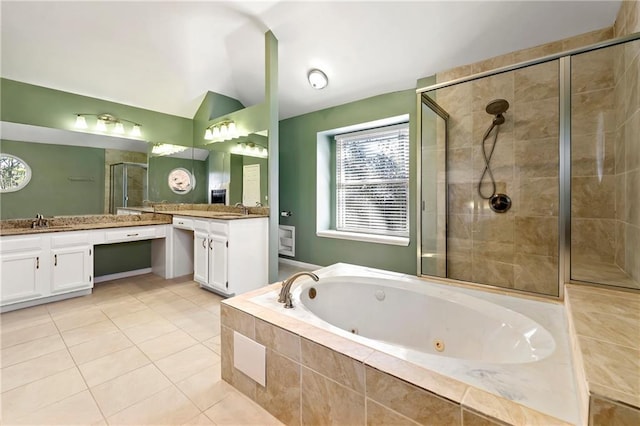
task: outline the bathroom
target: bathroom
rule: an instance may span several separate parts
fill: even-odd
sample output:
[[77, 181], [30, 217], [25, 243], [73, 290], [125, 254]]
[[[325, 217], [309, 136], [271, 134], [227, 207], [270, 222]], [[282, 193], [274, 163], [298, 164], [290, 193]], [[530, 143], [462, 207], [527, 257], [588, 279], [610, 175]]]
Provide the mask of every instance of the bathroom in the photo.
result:
[[[425, 102], [417, 105], [415, 90], [597, 43], [638, 31], [626, 29], [637, 22], [637, 2], [622, 2], [613, 27], [437, 73], [418, 81], [406, 90], [387, 93], [308, 114], [283, 119], [279, 123], [279, 170], [277, 195], [268, 194], [265, 205], [278, 205], [276, 224], [295, 226], [297, 235], [294, 260], [311, 265], [330, 265], [341, 262], [403, 273], [482, 284], [498, 290], [505, 288], [520, 296], [538, 296], [547, 303], [567, 298], [557, 278], [602, 284], [598, 289], [619, 289], [624, 286], [638, 289], [637, 240], [635, 218], [637, 196], [637, 140], [633, 139], [636, 114], [628, 105], [615, 103], [620, 94], [637, 94], [637, 76], [628, 65], [638, 64], [631, 47], [616, 46], [575, 54], [569, 76], [586, 84], [571, 84], [572, 112], [586, 121], [585, 128], [572, 128], [572, 137], [583, 136], [586, 149], [566, 167], [559, 153], [562, 100], [561, 58], [473, 81], [427, 91], [427, 95], [448, 114], [447, 151], [425, 145], [434, 139], [417, 139], [420, 123], [444, 123]], [[320, 167], [317, 151], [323, 132], [392, 117], [409, 117], [411, 139], [409, 189], [409, 228], [422, 231], [406, 245], [364, 244], [360, 242], [317, 236], [325, 230], [317, 221], [317, 210], [327, 202], [318, 186]], [[484, 165], [478, 144], [494, 117], [484, 110], [494, 98], [509, 101], [490, 164], [497, 186], [494, 192], [507, 194], [513, 202], [508, 212], [500, 214], [487, 209], [475, 194]], [[106, 247], [96, 248], [95, 276], [148, 268], [152, 245], [144, 241], [115, 249]], [[167, 126], [182, 129], [177, 139], [199, 141], [211, 117], [227, 115], [209, 110], [193, 121], [174, 116], [159, 116], [157, 122], [167, 121]], [[619, 413], [639, 405], [632, 399], [638, 395], [633, 383], [613, 389], [620, 394], [591, 402], [613, 404], [609, 412]], [[448, 211], [431, 216], [418, 213], [418, 200], [438, 196], [448, 198]], [[477, 406], [463, 405], [461, 416], [474, 416], [493, 423], [524, 423], [480, 410]], [[181, 203], [205, 203], [206, 191], [183, 196], [167, 191], [154, 200]], [[185, 168], [192, 169], [197, 182], [206, 182], [207, 165], [192, 159], [184, 160]], [[587, 128], [602, 111], [601, 127], [615, 126], [614, 137], [598, 140], [599, 131]], [[527, 119], [519, 123], [519, 111], [540, 111], [547, 126], [527, 125]], [[368, 408], [391, 411], [409, 422], [417, 420], [401, 410], [366, 398]], [[230, 98], [210, 94], [208, 109], [226, 102], [229, 112], [238, 107]], [[430, 149], [445, 154], [442, 164], [431, 164], [425, 154]], [[91, 214], [95, 211], [43, 211], [44, 215]], [[619, 107], [631, 121], [608, 122]], [[96, 183], [106, 187], [105, 164], [102, 159], [102, 174], [92, 173]], [[260, 405], [268, 410], [270, 396], [253, 394]], [[332, 345], [304, 340], [305, 344], [320, 351]], [[638, 293], [621, 291], [613, 300], [632, 299]], [[95, 204], [105, 207], [105, 189], [94, 197]], [[571, 215], [571, 239], [567, 241], [565, 230], [567, 213]], [[596, 177], [603, 185], [592, 186], [591, 168], [602, 173]], [[571, 173], [570, 194], [562, 189], [567, 180], [563, 173]], [[33, 203], [22, 217], [31, 217], [35, 212]], [[422, 135], [439, 129], [422, 125]], [[125, 108], [118, 115], [131, 118], [133, 113]], [[527, 102], [537, 102], [541, 109], [526, 108]], [[601, 89], [601, 97], [589, 98], [590, 92]], [[490, 179], [486, 178], [483, 188], [492, 193]], [[240, 384], [231, 383], [249, 396], [253, 395]], [[262, 123], [251, 130], [260, 131], [270, 125]], [[610, 77], [594, 78], [599, 69]], [[56, 128], [60, 124], [41, 122], [37, 124]], [[286, 424], [297, 424], [294, 420], [277, 417]], [[265, 324], [256, 320], [255, 333]], [[279, 211], [292, 212], [292, 216], [280, 216]], [[419, 151], [423, 153], [422, 162], [417, 168]], [[564, 262], [570, 249], [572, 263]], [[226, 325], [222, 307], [223, 339]], [[76, 176], [90, 175], [90, 171], [77, 172]], [[196, 185], [197, 192], [210, 188]], [[437, 180], [446, 169], [446, 179]], [[360, 355], [351, 353], [353, 359], [360, 360]], [[13, 207], [3, 201], [3, 209]], [[527, 87], [515, 82], [529, 82]], [[491, 139], [485, 145], [490, 151]]]

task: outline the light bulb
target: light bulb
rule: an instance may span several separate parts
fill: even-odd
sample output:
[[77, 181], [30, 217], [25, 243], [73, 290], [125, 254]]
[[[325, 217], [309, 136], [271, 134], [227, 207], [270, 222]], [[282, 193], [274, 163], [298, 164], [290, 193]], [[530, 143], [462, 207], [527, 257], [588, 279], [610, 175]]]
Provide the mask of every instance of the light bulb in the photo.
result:
[[212, 140], [213, 138], [213, 134], [211, 128], [207, 128], [205, 132], [204, 139], [207, 140]]
[[228, 133], [230, 138], [235, 138], [237, 135], [237, 131], [235, 122], [231, 121], [228, 125]]
[[87, 125], [85, 117], [81, 115], [77, 115], [75, 125], [76, 128], [82, 129], [86, 129], [87, 127]]
[[215, 126], [213, 129], [212, 134], [212, 138], [219, 138], [221, 134], [220, 129], [218, 126]]
[[226, 124], [222, 124], [220, 127], [220, 136], [224, 139], [228, 138], [227, 137], [228, 129]]
[[134, 124], [133, 129], [132, 127], [131, 135], [135, 137], [140, 137], [141, 135], [141, 126], [138, 124]]
[[96, 130], [101, 131], [106, 131], [106, 122], [103, 120], [99, 118], [97, 121], [96, 126]]
[[125, 132], [123, 124], [119, 122], [116, 122], [115, 125], [114, 129], [114, 133], [120, 134], [124, 134]]

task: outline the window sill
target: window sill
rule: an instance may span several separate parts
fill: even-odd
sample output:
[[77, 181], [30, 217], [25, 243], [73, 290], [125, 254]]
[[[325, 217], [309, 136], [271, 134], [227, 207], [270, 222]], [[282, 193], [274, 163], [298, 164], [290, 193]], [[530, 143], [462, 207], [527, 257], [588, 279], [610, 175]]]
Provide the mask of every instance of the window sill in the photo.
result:
[[370, 234], [357, 233], [331, 230], [323, 230], [315, 232], [318, 237], [332, 238], [365, 242], [402, 246], [408, 246], [410, 241], [409, 237], [400, 237]]

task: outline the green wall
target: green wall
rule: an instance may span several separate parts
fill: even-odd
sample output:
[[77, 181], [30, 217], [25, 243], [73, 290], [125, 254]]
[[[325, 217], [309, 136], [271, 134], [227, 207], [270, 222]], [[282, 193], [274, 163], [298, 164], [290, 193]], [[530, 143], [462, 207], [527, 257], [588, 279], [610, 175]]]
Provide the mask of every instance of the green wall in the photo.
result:
[[87, 214], [102, 214], [104, 205], [105, 175], [105, 149], [22, 142], [1, 140], [0, 151], [14, 155], [25, 161], [32, 169], [32, 177], [27, 186], [19, 191], [1, 194], [0, 219], [30, 218], [39, 213], [48, 216]]
[[33, 85], [2, 78], [0, 82], [1, 99], [0, 104], [0, 117], [2, 121], [6, 121], [59, 129], [74, 130], [75, 120], [75, 115], [79, 113], [86, 113], [95, 114], [108, 113], [141, 124], [143, 139], [152, 142], [159, 142], [192, 147], [193, 140], [193, 123], [191, 119], [144, 109], [122, 104]]
[[95, 251], [94, 256], [94, 276], [98, 277], [101, 276], [147, 268], [151, 267], [151, 240], [114, 244], [98, 245], [94, 246]]
[[[344, 262], [386, 269], [415, 275], [416, 271], [416, 169], [415, 164], [416, 152], [416, 97], [414, 89], [390, 93], [280, 121], [279, 129], [280, 159], [279, 170], [280, 210], [289, 210], [294, 214], [290, 217], [280, 217], [280, 223], [284, 225], [292, 225], [296, 227], [296, 260], [321, 265], [328, 265], [338, 262]], [[329, 130], [396, 116], [410, 113], [410, 138], [411, 142], [410, 155], [410, 243], [407, 247], [316, 237], [316, 161], [317, 133]]]

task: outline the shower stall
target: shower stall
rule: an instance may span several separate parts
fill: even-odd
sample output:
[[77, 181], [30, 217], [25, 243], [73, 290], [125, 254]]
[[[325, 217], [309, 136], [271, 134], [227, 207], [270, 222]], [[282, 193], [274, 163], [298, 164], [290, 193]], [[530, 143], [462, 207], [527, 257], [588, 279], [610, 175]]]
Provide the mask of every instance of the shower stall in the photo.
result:
[[569, 281], [594, 283], [640, 289], [640, 65], [640, 34], [630, 36], [453, 81], [440, 83], [418, 90], [420, 156], [418, 163], [419, 225], [418, 274], [471, 282], [562, 298], [562, 283]]
[[122, 162], [110, 165], [110, 184], [109, 213], [116, 214], [118, 208], [125, 207], [143, 206], [143, 200], [147, 200], [147, 164], [139, 163]]

